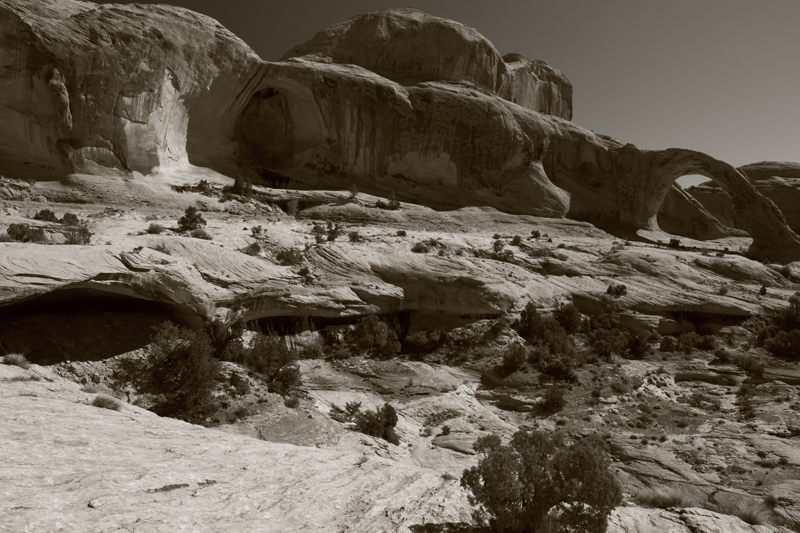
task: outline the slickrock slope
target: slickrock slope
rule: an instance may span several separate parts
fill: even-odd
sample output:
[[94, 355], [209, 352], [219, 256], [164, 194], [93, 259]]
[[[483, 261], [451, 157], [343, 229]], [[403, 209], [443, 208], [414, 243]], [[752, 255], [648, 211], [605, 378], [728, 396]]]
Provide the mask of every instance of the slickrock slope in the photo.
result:
[[[249, 48], [215, 22], [179, 8], [101, 5], [68, 0], [2, 0], [2, 48], [14, 67], [4, 70], [4, 145], [0, 172], [21, 177], [59, 177], [76, 170], [98, 172], [112, 168], [149, 173], [196, 165], [272, 181], [293, 179], [306, 187], [341, 188], [354, 181], [369, 189], [452, 208], [468, 205], [491, 205], [506, 212], [622, 223], [649, 230], [658, 230], [657, 212], [675, 179], [686, 174], [702, 174], [717, 180], [731, 196], [742, 227], [754, 238], [751, 253], [783, 261], [800, 258], [800, 239], [789, 229], [777, 207], [758, 193], [739, 171], [704, 154], [686, 150], [644, 151], [582, 128], [562, 118], [571, 115], [571, 91], [568, 81], [551, 67], [513, 55], [502, 59], [491, 44], [473, 29], [414, 10], [396, 9], [365, 14], [328, 28], [275, 63], [260, 61]], [[410, 67], [418, 56], [423, 58], [418, 72]]]
[[[119, 412], [88, 405], [94, 395], [81, 392], [78, 386], [34, 365], [31, 371], [0, 364], [0, 432], [1, 532], [98, 531], [259, 531], [272, 532], [409, 531], [414, 524], [470, 521], [470, 508], [457, 481], [444, 479], [439, 471], [404, 465], [375, 455], [272, 443], [204, 428], [165, 418], [126, 404]], [[46, 381], [27, 380], [34, 373]]]

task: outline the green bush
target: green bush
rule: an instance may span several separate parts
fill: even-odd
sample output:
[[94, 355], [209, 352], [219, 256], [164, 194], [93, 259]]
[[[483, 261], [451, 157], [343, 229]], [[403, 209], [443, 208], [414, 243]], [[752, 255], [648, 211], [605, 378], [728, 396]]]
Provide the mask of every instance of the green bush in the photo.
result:
[[527, 360], [528, 354], [524, 346], [516, 343], [507, 347], [503, 357], [503, 361], [502, 365], [504, 370], [509, 374], [510, 374], [522, 368]]
[[201, 227], [206, 225], [207, 223], [195, 206], [190, 206], [185, 211], [185, 215], [178, 220], [178, 227], [181, 232], [185, 232], [199, 229]]
[[355, 428], [360, 432], [369, 435], [381, 438], [395, 445], [399, 445], [399, 439], [394, 429], [398, 421], [398, 418], [395, 410], [390, 404], [385, 403], [383, 407], [375, 410], [360, 411], [355, 418]]
[[14, 240], [20, 242], [42, 242], [46, 241], [45, 231], [41, 228], [32, 228], [27, 224], [19, 224], [15, 223], [10, 225], [7, 230], [7, 234]]
[[788, 332], [784, 331], [779, 331], [771, 338], [765, 342], [765, 347], [772, 355], [794, 361], [800, 360], [800, 330], [794, 329]]
[[542, 409], [546, 412], [553, 413], [561, 410], [565, 407], [567, 403], [562, 390], [558, 385], [553, 385], [547, 389], [544, 396], [544, 400], [541, 405]]
[[39, 211], [34, 215], [33, 219], [35, 220], [49, 222], [59, 223], [60, 221], [53, 211], [48, 209], [44, 209]]
[[151, 392], [161, 396], [151, 410], [160, 415], [172, 417], [199, 424], [214, 409], [212, 392], [218, 373], [218, 363], [213, 357], [213, 349], [210, 339], [204, 332], [191, 330], [177, 326], [169, 321], [158, 326], [151, 346], [147, 364], [146, 387]]
[[72, 213], [65, 213], [60, 221], [62, 225], [72, 226], [85, 225], [85, 221], [81, 221], [78, 216]]
[[597, 533], [605, 531], [608, 514], [622, 501], [621, 486], [611, 473], [606, 443], [597, 437], [588, 437], [570, 445], [559, 435], [519, 430], [512, 438], [509, 445], [502, 445], [500, 438], [494, 435], [480, 437], [474, 444], [474, 449], [481, 454], [478, 465], [465, 470], [461, 478], [461, 486], [470, 491], [470, 502], [479, 508], [475, 511], [475, 520], [482, 524], [487, 517], [493, 531], [510, 533], [540, 531], [557, 517], [559, 530]]
[[582, 324], [582, 318], [581, 314], [573, 304], [567, 304], [559, 307], [554, 313], [554, 317], [565, 331], [569, 334], [574, 334], [581, 330]]
[[253, 337], [249, 346], [242, 349], [232, 349], [227, 351], [225, 358], [248, 367], [264, 376], [267, 382], [269, 392], [277, 393], [284, 396], [301, 384], [301, 373], [297, 366], [298, 354], [294, 349], [290, 349], [281, 337], [258, 334]]
[[652, 350], [649, 343], [650, 332], [642, 331], [626, 330], [625, 332], [627, 357], [631, 359], [640, 359], [650, 354]]
[[160, 234], [164, 232], [166, 228], [162, 225], [155, 223], [151, 223], [145, 231], [149, 234]]
[[335, 355], [336, 358], [345, 358], [360, 353], [370, 357], [384, 359], [392, 357], [400, 351], [401, 346], [397, 339], [396, 333], [384, 322], [374, 315], [370, 315], [359, 322], [354, 329], [345, 336], [345, 341]]
[[93, 233], [89, 231], [86, 226], [71, 226], [64, 232], [65, 238], [65, 244], [70, 245], [84, 245], [89, 244]]
[[286, 248], [279, 251], [276, 255], [276, 259], [280, 265], [285, 266], [294, 266], [298, 265], [302, 263], [304, 258], [303, 254], [300, 250], [293, 248]]
[[362, 237], [359, 233], [358, 231], [350, 231], [348, 235], [350, 242], [355, 242], [355, 243], [359, 242], [363, 242], [364, 239]]
[[365, 434], [381, 438], [395, 445], [399, 445], [399, 438], [394, 430], [394, 428], [398, 422], [398, 418], [395, 410], [390, 404], [386, 403], [380, 409], [360, 411], [361, 402], [348, 402], [344, 410], [335, 405], [332, 405], [331, 418], [343, 423], [348, 422], [353, 422], [356, 430]]
[[659, 348], [659, 351], [663, 352], [667, 352], [669, 353], [677, 351], [678, 347], [678, 342], [674, 337], [670, 336], [664, 336], [661, 340]]
[[611, 283], [608, 287], [606, 293], [615, 297], [623, 296], [627, 294], [627, 287], [623, 284]]

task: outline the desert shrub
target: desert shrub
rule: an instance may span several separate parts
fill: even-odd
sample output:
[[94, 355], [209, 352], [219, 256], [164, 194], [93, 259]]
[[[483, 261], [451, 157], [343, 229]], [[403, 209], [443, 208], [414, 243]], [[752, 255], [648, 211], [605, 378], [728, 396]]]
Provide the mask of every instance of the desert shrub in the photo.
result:
[[727, 350], [723, 348], [717, 348], [714, 353], [714, 358], [713, 362], [720, 364], [726, 364], [734, 362], [734, 358], [732, 354]]
[[260, 238], [262, 235], [263, 230], [262, 226], [258, 225], [260, 226], [255, 226], [250, 228], [251, 233], [251, 237], [255, 239]]
[[162, 241], [152, 246], [152, 249], [158, 251], [167, 255], [171, 255], [169, 248], [166, 244], [166, 243]]
[[386, 403], [382, 407], [375, 410], [368, 410], [360, 411], [357, 406], [351, 418], [354, 421], [356, 430], [367, 435], [382, 438], [388, 442], [397, 445], [400, 443], [399, 438], [394, 430], [398, 420], [395, 409], [390, 404]]
[[45, 231], [41, 228], [32, 228], [27, 224], [10, 224], [6, 233], [14, 240], [20, 242], [42, 242], [46, 241]]
[[767, 293], [767, 289], [766, 285], [762, 285], [759, 291], [759, 295], [761, 296], [765, 296]]
[[531, 233], [532, 237], [536, 239], [539, 239], [541, 236], [541, 232], [538, 230], [532, 230]]
[[58, 223], [60, 221], [53, 211], [48, 209], [44, 209], [39, 211], [34, 215], [33, 219], [36, 220], [41, 221]]
[[234, 194], [248, 196], [252, 193], [252, 183], [249, 177], [243, 179], [241, 175], [238, 175], [231, 187], [230, 191]]
[[364, 239], [362, 237], [359, 233], [358, 231], [350, 231], [348, 235], [350, 242], [363, 242]]
[[422, 330], [413, 334], [407, 335], [403, 341], [403, 346], [404, 350], [413, 353], [426, 353], [436, 350], [446, 342], [447, 336], [444, 332], [437, 330], [430, 331], [428, 330]]
[[566, 400], [564, 397], [563, 390], [557, 385], [552, 385], [546, 390], [541, 407], [545, 412], [552, 413], [562, 410], [566, 405]]
[[430, 248], [426, 243], [422, 242], [418, 242], [413, 245], [412, 246], [411, 251], [415, 253], [426, 253], [430, 252]]
[[461, 413], [455, 410], [451, 409], [445, 409], [445, 410], [434, 412], [427, 415], [423, 424], [424, 426], [429, 427], [434, 427], [438, 426], [444, 422], [451, 419], [461, 416]]
[[190, 236], [193, 238], [201, 239], [206, 240], [212, 240], [212, 236], [204, 229], [195, 229], [190, 232]]
[[396, 234], [397, 236], [401, 237], [405, 237], [407, 236], [407, 232], [404, 230], [398, 230]]
[[258, 256], [262, 250], [261, 246], [258, 242], [254, 242], [249, 245], [243, 249], [243, 253], [253, 256]]
[[677, 351], [678, 347], [678, 342], [674, 337], [670, 336], [664, 336], [661, 340], [659, 348], [659, 351], [663, 352], [667, 352], [669, 353]]
[[522, 368], [527, 360], [528, 354], [524, 346], [520, 344], [515, 343], [507, 347], [503, 357], [503, 361], [502, 366], [505, 371], [510, 374]]
[[97, 395], [92, 402], [92, 405], [96, 407], [119, 411], [122, 406], [120, 402], [116, 399], [112, 397], [104, 395]]
[[300, 403], [299, 397], [292, 395], [285, 397], [284, 403], [285, 407], [294, 409], [295, 408], [299, 407]]
[[650, 332], [644, 331], [637, 331], [629, 329], [625, 330], [626, 348], [626, 356], [631, 359], [640, 359], [650, 354], [652, 350], [649, 343]]
[[675, 238], [669, 240], [669, 247], [677, 249], [681, 247], [681, 241], [678, 239], [673, 239]]
[[299, 249], [291, 248], [286, 248], [279, 251], [276, 255], [276, 261], [283, 266], [294, 266], [298, 265], [302, 263], [304, 258], [302, 253]]
[[611, 283], [608, 287], [606, 293], [615, 297], [623, 296], [627, 294], [627, 287], [623, 284]]
[[70, 245], [82, 245], [89, 244], [93, 233], [85, 226], [70, 226], [64, 231], [65, 240], [65, 244]]
[[749, 354], [736, 358], [735, 363], [739, 368], [747, 374], [754, 377], [762, 377], [765, 370], [765, 366], [757, 356]]
[[185, 232], [199, 229], [201, 227], [207, 225], [206, 221], [198, 211], [197, 207], [191, 206], [186, 208], [184, 216], [178, 220], [178, 227], [181, 232]]
[[613, 353], [621, 355], [625, 354], [628, 348], [628, 338], [623, 330], [615, 327], [610, 329], [598, 329], [591, 331], [587, 334], [587, 339], [592, 351], [597, 357], [608, 361]]
[[157, 327], [149, 352], [145, 378], [148, 391], [159, 395], [159, 399], [151, 409], [159, 415], [177, 418], [190, 422], [202, 422], [213, 409], [212, 391], [218, 374], [218, 363], [213, 357], [213, 349], [210, 339], [204, 332], [191, 330], [177, 326], [170, 322], [165, 322]]
[[555, 310], [554, 317], [562, 328], [569, 334], [577, 333], [582, 328], [582, 317], [580, 313], [573, 304], [567, 304], [561, 306]]
[[28, 369], [30, 367], [30, 363], [24, 355], [17, 353], [8, 353], [3, 358], [3, 363], [9, 365], [17, 366], [24, 369]]
[[791, 269], [789, 265], [788, 264], [783, 266], [780, 270], [781, 275], [788, 279], [791, 275]]
[[400, 202], [396, 198], [394, 191], [391, 191], [390, 197], [388, 202], [385, 202], [379, 199], [376, 203], [376, 207], [381, 209], [392, 210], [398, 210], [401, 206]]
[[151, 223], [145, 231], [149, 234], [160, 234], [164, 232], [165, 230], [164, 226], [161, 225], [156, 223]]
[[81, 221], [77, 215], [68, 212], [64, 214], [60, 222], [62, 225], [73, 226], [81, 225], [85, 225], [86, 223], [85, 221]]
[[383, 359], [391, 357], [398, 353], [401, 347], [396, 334], [387, 324], [374, 315], [370, 315], [359, 322], [356, 326], [346, 337], [344, 345], [336, 357], [347, 357], [355, 352], [364, 354], [370, 357]]
[[693, 407], [715, 411], [720, 411], [721, 407], [721, 399], [701, 392], [695, 391], [685, 398], [685, 403]]
[[234, 388], [237, 395], [244, 395], [248, 394], [251, 390], [251, 386], [247, 379], [238, 373], [233, 372], [230, 377], [229, 381]]
[[729, 291], [729, 287], [726, 285], [721, 285], [718, 290], [717, 293], [719, 295], [723, 296], [727, 295]]
[[354, 402], [347, 402], [344, 410], [332, 403], [331, 410], [331, 417], [332, 419], [342, 423], [351, 422], [355, 421], [355, 419], [360, 410], [361, 403], [353, 401]]
[[698, 343], [701, 336], [694, 332], [684, 332], [678, 337], [677, 341], [677, 345], [678, 351], [688, 354], [692, 352]]
[[716, 349], [717, 345], [717, 339], [712, 335], [703, 335], [696, 339], [695, 344], [695, 348], [702, 350], [712, 350]]
[[520, 235], [515, 235], [512, 239], [511, 241], [511, 245], [516, 246], [521, 246], [522, 242], [522, 238]]
[[633, 496], [636, 503], [642, 506], [664, 509], [692, 507], [697, 504], [688, 496], [685, 490], [673, 487], [650, 487], [635, 491]]
[[213, 188], [207, 180], [201, 179], [199, 183], [193, 188], [201, 194], [205, 195], [209, 195], [213, 192]]
[[301, 384], [301, 373], [296, 363], [299, 358], [298, 354], [294, 349], [290, 349], [281, 337], [261, 334], [256, 334], [253, 338], [248, 349], [243, 351], [234, 362], [242, 364], [263, 375], [266, 379], [269, 392], [276, 393], [284, 396]]
[[299, 203], [297, 199], [288, 200], [286, 212], [288, 216], [296, 216], [299, 211]]
[[502, 445], [500, 438], [494, 435], [480, 437], [474, 444], [474, 449], [481, 454], [478, 465], [464, 470], [461, 479], [461, 486], [470, 491], [469, 501], [476, 507], [475, 520], [483, 524], [487, 518], [493, 531], [512, 533], [534, 531], [540, 531], [558, 515], [560, 527], [587, 533], [605, 532], [607, 516], [622, 500], [621, 487], [611, 472], [606, 443], [598, 437], [592, 436], [568, 445], [560, 435], [520, 430], [512, 438], [509, 445]]
[[765, 347], [772, 355], [794, 361], [800, 360], [800, 330], [794, 329], [790, 331], [779, 331], [765, 342]]

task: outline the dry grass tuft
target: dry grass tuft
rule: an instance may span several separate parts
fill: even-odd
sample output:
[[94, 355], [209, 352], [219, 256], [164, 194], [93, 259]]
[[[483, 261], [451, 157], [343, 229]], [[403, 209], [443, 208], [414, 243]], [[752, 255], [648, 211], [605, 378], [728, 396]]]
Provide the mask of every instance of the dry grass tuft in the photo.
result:
[[634, 500], [640, 505], [644, 506], [664, 509], [676, 507], [676, 508], [691, 507], [695, 505], [694, 500], [685, 494], [685, 492], [675, 487], [652, 487], [639, 490], [634, 495]]
[[3, 361], [5, 364], [17, 366], [27, 370], [30, 366], [30, 363], [23, 354], [16, 353], [12, 353], [4, 356]]
[[119, 411], [121, 409], [122, 405], [118, 400], [109, 396], [99, 395], [93, 400], [92, 405], [96, 407]]
[[722, 512], [731, 515], [736, 516], [745, 522], [751, 525], [767, 526], [771, 525], [770, 515], [771, 515], [770, 509], [762, 502], [751, 498], [737, 498], [723, 508]]

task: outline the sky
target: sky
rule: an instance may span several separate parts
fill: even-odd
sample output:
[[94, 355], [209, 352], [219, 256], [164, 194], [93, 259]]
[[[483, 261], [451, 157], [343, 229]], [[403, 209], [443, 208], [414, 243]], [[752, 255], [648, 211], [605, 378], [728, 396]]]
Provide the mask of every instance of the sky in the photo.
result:
[[413, 7], [474, 27], [494, 44], [502, 55], [514, 51], [532, 59], [540, 59], [563, 72], [573, 84], [574, 123], [647, 149], [686, 148], [702, 151], [736, 166], [761, 161], [800, 161], [800, 5], [800, 0], [615, 0], [403, 0], [400, 4], [385, 0], [224, 0], [164, 0], [156, 2], [182, 6], [215, 18], [250, 45], [264, 60], [275, 61], [294, 45], [307, 41], [320, 29], [364, 12], [393, 7]]

